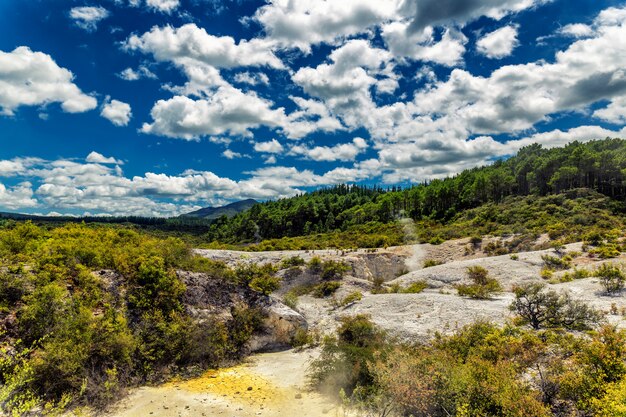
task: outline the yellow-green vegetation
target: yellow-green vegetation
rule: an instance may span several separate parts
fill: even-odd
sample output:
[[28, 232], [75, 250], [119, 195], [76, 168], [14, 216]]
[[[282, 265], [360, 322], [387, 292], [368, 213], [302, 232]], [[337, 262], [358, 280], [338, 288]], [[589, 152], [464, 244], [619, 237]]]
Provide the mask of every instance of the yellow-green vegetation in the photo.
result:
[[322, 298], [328, 297], [334, 294], [341, 286], [341, 282], [335, 281], [325, 281], [313, 287], [312, 292], [313, 297]]
[[234, 274], [236, 283], [242, 286], [247, 286], [256, 291], [268, 295], [279, 288], [280, 288], [280, 279], [274, 275], [277, 271], [277, 268], [271, 264], [265, 264], [261, 266], [254, 264], [244, 264], [237, 267]]
[[572, 415], [587, 416], [623, 416], [626, 404], [626, 333], [608, 326], [581, 336], [554, 330], [534, 331], [511, 326], [498, 327], [491, 324], [478, 322], [447, 336], [438, 334], [426, 344], [399, 343], [390, 339], [364, 315], [344, 319], [335, 336], [324, 340], [322, 354], [312, 366], [310, 376], [312, 385], [342, 396], [347, 402], [374, 415], [389, 415], [446, 417], [450, 416], [539, 417]]
[[572, 299], [568, 293], [561, 293], [551, 290], [546, 290], [545, 284], [533, 282], [516, 286], [513, 290], [516, 298], [509, 308], [518, 314], [518, 323], [527, 324], [537, 330], [541, 328], [563, 328], [573, 330], [587, 330], [591, 328], [601, 320], [602, 316], [600, 312], [595, 310], [579, 300]]
[[423, 268], [427, 268], [439, 265], [442, 265], [443, 263], [442, 261], [433, 259], [426, 259], [423, 263]]
[[400, 288], [397, 292], [401, 293], [410, 294], [415, 294], [423, 292], [423, 291], [429, 287], [427, 283], [424, 281], [419, 280], [407, 286], [408, 287]]
[[[204, 367], [219, 365], [222, 361], [236, 358], [263, 318], [260, 311], [243, 307], [234, 310], [230, 321], [192, 321], [181, 302], [186, 288], [174, 269], [206, 272], [211, 277], [245, 285], [266, 293], [273, 284], [268, 271], [255, 269], [229, 270], [225, 265], [193, 256], [184, 241], [173, 238], [161, 239], [119, 227], [74, 224], [48, 229], [28, 223], [8, 223], [0, 231], [0, 380], [0, 413], [20, 415], [35, 407], [46, 410], [84, 404], [100, 408], [119, 396], [119, 392], [128, 386], [162, 379], [166, 375], [192, 365]], [[94, 270], [110, 270], [101, 274]]]
[[582, 268], [574, 268], [574, 270], [570, 272], [570, 271], [563, 273], [559, 278], [557, 282], [569, 282], [575, 280], [588, 278], [588, 277], [592, 276], [592, 272], [586, 269]]
[[[520, 249], [532, 242], [530, 238], [547, 232], [551, 239], [572, 242], [593, 230], [604, 233], [614, 229], [624, 230], [623, 217], [626, 192], [626, 140], [607, 139], [584, 142], [574, 142], [562, 148], [543, 149], [539, 144], [521, 148], [517, 155], [489, 166], [465, 170], [456, 176], [404, 189], [341, 185], [286, 199], [258, 204], [234, 217], [218, 219], [204, 236], [205, 241], [219, 246], [224, 244], [247, 245], [250, 250], [379, 247], [396, 244], [404, 240], [402, 229], [395, 219], [408, 216], [415, 222], [418, 240], [438, 244], [453, 237], [523, 235], [520, 241], [502, 246], [483, 249], [496, 255]], [[259, 235], [265, 240], [257, 244]]]
[[466, 268], [468, 277], [472, 282], [471, 284], [460, 284], [456, 286], [459, 295], [477, 299], [489, 299], [493, 296], [501, 292], [502, 288], [499, 282], [494, 278], [489, 276], [488, 271], [483, 267], [477, 265]]
[[341, 306], [346, 306], [352, 304], [361, 300], [363, 295], [360, 291], [354, 291], [343, 298], [340, 303]]
[[561, 256], [552, 256], [547, 254], [541, 256], [544, 263], [544, 267], [549, 269], [556, 270], [563, 270], [571, 268], [572, 257], [567, 255]]
[[611, 295], [620, 293], [624, 287], [624, 283], [626, 280], [626, 276], [623, 271], [622, 267], [610, 264], [603, 264], [596, 270], [595, 274], [599, 279], [607, 294]]

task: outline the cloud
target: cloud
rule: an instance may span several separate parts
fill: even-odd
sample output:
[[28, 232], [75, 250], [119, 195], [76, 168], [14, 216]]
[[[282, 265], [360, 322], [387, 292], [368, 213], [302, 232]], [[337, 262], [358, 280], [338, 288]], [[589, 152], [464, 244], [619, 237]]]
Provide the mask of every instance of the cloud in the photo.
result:
[[323, 161], [329, 162], [334, 161], [354, 161], [357, 155], [363, 152], [368, 148], [368, 144], [364, 139], [357, 137], [350, 143], [338, 144], [331, 147], [327, 146], [317, 146], [310, 148], [303, 145], [296, 145], [292, 146], [288, 154], [290, 155], [301, 156], [308, 159], [320, 162]]
[[132, 116], [131, 107], [129, 104], [113, 99], [112, 101], [108, 96], [103, 104], [101, 112], [101, 116], [105, 118], [110, 121], [116, 126], [127, 126]]
[[569, 24], [563, 27], [558, 30], [558, 34], [565, 36], [570, 36], [576, 38], [581, 38], [588, 37], [592, 36], [594, 32], [592, 27], [586, 24], [576, 23], [578, 24]]
[[476, 46], [479, 53], [491, 59], [500, 59], [511, 55], [513, 51], [519, 44], [517, 37], [518, 35], [518, 30], [516, 26], [505, 26], [493, 32], [486, 34], [477, 41]]
[[333, 115], [339, 116], [348, 127], [358, 126], [376, 107], [371, 96], [371, 88], [375, 88], [383, 83], [384, 89], [388, 92], [396, 89], [390, 88], [384, 83], [389, 80], [397, 86], [397, 75], [393, 72], [392, 56], [388, 51], [372, 47], [367, 40], [351, 40], [341, 47], [336, 49], [329, 55], [330, 63], [322, 63], [315, 68], [307, 67], [301, 68], [292, 76], [292, 80], [311, 96], [322, 99]]
[[271, 108], [272, 103], [253, 94], [247, 94], [230, 86], [222, 86], [205, 98], [195, 99], [183, 96], [176, 96], [167, 100], [159, 100], [153, 107], [151, 111], [153, 122], [144, 124], [141, 132], [176, 138], [192, 140], [205, 136], [227, 134], [249, 136], [250, 130], [262, 126], [277, 127], [285, 123], [286, 117], [282, 108], [276, 109]]
[[114, 157], [106, 157], [99, 153], [94, 151], [93, 151], [86, 157], [85, 161], [90, 163], [105, 164], [112, 164], [123, 165], [124, 163], [123, 161], [115, 159]]
[[272, 141], [264, 142], [258, 142], [254, 144], [254, 151], [262, 153], [270, 153], [275, 154], [282, 153], [284, 149], [282, 145], [275, 139], [270, 140]]
[[407, 6], [411, 6], [415, 11], [414, 18], [411, 23], [410, 27], [410, 31], [417, 32], [424, 30], [427, 26], [437, 26], [454, 22], [462, 25], [478, 18], [484, 16], [499, 20], [509, 14], [519, 12], [547, 3], [552, 0], [413, 0], [407, 2]]
[[233, 37], [227, 36], [218, 37], [207, 33], [205, 29], [199, 27], [192, 23], [176, 28], [170, 26], [160, 27], [155, 26], [149, 31], [140, 36], [132, 35], [125, 41], [124, 48], [129, 51], [137, 51], [147, 54], [152, 54], [157, 61], [166, 62], [173, 62], [181, 66], [187, 66], [200, 63], [205, 64], [218, 68], [232, 68], [244, 66], [265, 66], [275, 68], [283, 68], [284, 66], [281, 60], [275, 56], [271, 49], [272, 43], [264, 39], [256, 38], [249, 41], [243, 40], [236, 43]]
[[129, 67], [120, 72], [117, 76], [124, 80], [129, 81], [136, 81], [144, 78], [153, 79], [157, 79], [157, 76], [146, 66], [142, 65], [136, 70]]
[[414, 134], [428, 135], [443, 129], [450, 131], [451, 137], [467, 137], [474, 134], [510, 133], [532, 128], [538, 122], [548, 120], [549, 115], [571, 110], [580, 110], [600, 100], [614, 100], [626, 94], [626, 56], [622, 53], [626, 48], [626, 21], [615, 25], [596, 25], [596, 35], [592, 38], [577, 40], [566, 49], [557, 53], [553, 62], [542, 61], [519, 65], [510, 65], [499, 68], [486, 77], [475, 76], [462, 69], [454, 69], [447, 80], [435, 83], [432, 87], [416, 93], [413, 102], [405, 108], [413, 120], [400, 127]]
[[[430, 27], [463, 25], [482, 16], [487, 16], [498, 20], [507, 15], [523, 11], [547, 3], [552, 0], [380, 0], [376, 1], [360, 0], [327, 1], [319, 0], [269, 0], [268, 4], [258, 9], [253, 18], [264, 29], [266, 36], [283, 48], [297, 48], [306, 53], [311, 52], [311, 45], [322, 43], [336, 44], [347, 37], [369, 32], [376, 27], [391, 24], [398, 24], [402, 26], [402, 32], [396, 32], [399, 27], [393, 29], [397, 34], [395, 44], [404, 43], [403, 49], [412, 49], [416, 40], [413, 34], [419, 34]], [[448, 39], [446, 44], [440, 45], [439, 49], [451, 46]], [[454, 48], [458, 49], [458, 41]], [[402, 36], [409, 39], [401, 40]], [[397, 44], [396, 49], [401, 49]], [[408, 56], [416, 54], [412, 52]]]
[[243, 72], [235, 75], [234, 81], [238, 83], [247, 84], [252, 86], [261, 85], [269, 85], [269, 79], [267, 75], [263, 73], [257, 73]]
[[461, 63], [465, 50], [465, 45], [468, 40], [460, 31], [451, 29], [446, 29], [443, 33], [440, 40], [436, 41], [434, 35], [434, 30], [430, 27], [426, 28], [421, 32], [409, 32], [409, 22], [393, 22], [382, 27], [382, 37], [390, 51], [395, 57], [402, 58], [407, 58], [420, 61], [431, 62], [446, 66], [455, 66]]
[[229, 149], [226, 149], [222, 154], [225, 158], [230, 159], [241, 158], [243, 155], [241, 153], [235, 152]]
[[104, 19], [110, 16], [110, 12], [106, 9], [100, 6], [95, 7], [93, 6], [87, 6], [83, 7], [75, 7], [71, 9], [69, 15], [71, 19], [73, 19], [75, 24], [79, 27], [89, 32], [96, 30], [99, 22]]
[[24, 182], [14, 186], [16, 187], [7, 188], [4, 184], [0, 183], [0, 207], [10, 210], [16, 210], [22, 208], [29, 208], [38, 206], [37, 200], [33, 198], [33, 194], [32, 185], [28, 182]]
[[69, 70], [59, 67], [49, 55], [39, 52], [34, 52], [22, 45], [11, 52], [0, 51], [0, 115], [12, 116], [17, 108], [21, 106], [39, 106], [57, 102], [61, 104], [63, 111], [70, 113], [80, 113], [97, 108], [97, 100], [93, 97], [82, 92], [73, 82], [74, 76]]
[[296, 48], [309, 53], [311, 45], [324, 42], [333, 43], [336, 39], [364, 32], [369, 28], [377, 25], [384, 21], [398, 17], [403, 1], [399, 0], [381, 0], [375, 1], [359, 0], [326, 1], [314, 0], [271, 0], [268, 5], [259, 8], [253, 17], [264, 29], [267, 37], [286, 48]]
[[[181, 1], [177, 0], [146, 0], [146, 5], [152, 9], [163, 13], [170, 14], [179, 7]], [[131, 3], [138, 3], [138, 1], [131, 1]]]
[[593, 113], [593, 117], [598, 118], [611, 123], [618, 124], [626, 124], [626, 96], [622, 96], [613, 100], [608, 106], [602, 109], [597, 110]]

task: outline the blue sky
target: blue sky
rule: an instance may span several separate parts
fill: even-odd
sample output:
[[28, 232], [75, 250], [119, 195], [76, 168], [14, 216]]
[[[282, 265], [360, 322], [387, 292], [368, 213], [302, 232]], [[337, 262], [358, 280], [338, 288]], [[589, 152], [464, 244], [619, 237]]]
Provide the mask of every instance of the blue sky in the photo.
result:
[[0, 210], [32, 213], [95, 214], [168, 216], [245, 198], [264, 200], [290, 196], [302, 191], [345, 182], [407, 185], [452, 174], [514, 154], [520, 147], [536, 142], [548, 147], [609, 136], [626, 138], [626, 2], [611, 0], [262, 0], [3, 0], [0, 5]]

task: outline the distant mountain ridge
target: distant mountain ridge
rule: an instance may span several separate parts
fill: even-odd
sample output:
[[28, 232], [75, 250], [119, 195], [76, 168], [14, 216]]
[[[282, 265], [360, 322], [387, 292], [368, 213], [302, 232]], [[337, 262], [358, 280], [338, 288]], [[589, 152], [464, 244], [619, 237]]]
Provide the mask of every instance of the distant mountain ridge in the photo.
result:
[[247, 210], [259, 202], [253, 199], [247, 199], [219, 207], [207, 207], [183, 215], [180, 217], [193, 217], [213, 220], [225, 215], [231, 217], [239, 213]]

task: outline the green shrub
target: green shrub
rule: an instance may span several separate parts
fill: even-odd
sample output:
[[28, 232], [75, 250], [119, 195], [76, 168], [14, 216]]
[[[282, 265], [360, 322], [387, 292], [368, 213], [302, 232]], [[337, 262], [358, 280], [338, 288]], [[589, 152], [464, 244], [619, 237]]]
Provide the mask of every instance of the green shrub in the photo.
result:
[[489, 299], [494, 295], [502, 291], [502, 287], [495, 278], [489, 277], [488, 272], [486, 269], [480, 266], [467, 267], [468, 278], [474, 283], [470, 284], [461, 284], [456, 286], [459, 295], [479, 299]]
[[322, 261], [318, 256], [314, 256], [316, 257], [311, 258], [308, 264], [308, 268], [311, 272], [316, 274], [321, 273], [322, 269]]
[[373, 376], [368, 365], [373, 362], [375, 353], [383, 347], [385, 335], [378, 327], [371, 322], [368, 316], [362, 315], [341, 318], [341, 324], [337, 331], [337, 337], [326, 337], [323, 342], [322, 351], [319, 357], [311, 364], [309, 378], [311, 385], [336, 395], [342, 390], [349, 395], [359, 386], [370, 386], [373, 381]]
[[404, 288], [400, 289], [401, 294], [402, 293], [409, 294], [415, 294], [423, 292], [424, 290], [428, 288], [428, 284], [424, 281], [417, 281]]
[[541, 256], [542, 259], [546, 268], [561, 270], [565, 269], [569, 269], [571, 266], [571, 258], [567, 256], [562, 257], [558, 257], [545, 254]]
[[595, 275], [599, 278], [601, 283], [608, 295], [620, 293], [623, 290], [626, 277], [622, 269], [614, 265], [603, 264], [595, 271]]
[[297, 293], [290, 291], [289, 291], [284, 295], [283, 299], [283, 303], [289, 307], [295, 310], [297, 307], [298, 301], [298, 297]]
[[321, 278], [325, 280], [334, 280], [341, 279], [345, 274], [347, 272], [351, 270], [351, 267], [345, 262], [331, 260], [323, 262], [321, 274]]
[[343, 298], [340, 303], [341, 306], [346, 306], [361, 300], [363, 295], [360, 291], [354, 291]]
[[528, 323], [533, 329], [561, 327], [574, 330], [589, 329], [599, 322], [601, 318], [601, 314], [584, 303], [573, 299], [566, 293], [560, 294], [554, 291], [546, 291], [544, 283], [530, 283], [514, 287], [515, 300], [509, 308], [517, 313], [522, 323]]
[[621, 251], [617, 244], [613, 243], [606, 243], [608, 244], [603, 244], [589, 251], [589, 253], [597, 256], [602, 259], [606, 259], [618, 257], [621, 255]]
[[438, 260], [430, 259], [428, 259], [423, 262], [423, 268], [427, 268], [443, 264], [443, 262]]
[[306, 329], [302, 328], [298, 328], [294, 334], [291, 341], [291, 346], [294, 348], [302, 348], [307, 346], [311, 346], [315, 344], [315, 337], [311, 332]]
[[239, 285], [246, 285], [255, 291], [268, 295], [280, 288], [280, 278], [274, 275], [277, 271], [275, 267], [269, 263], [264, 265], [252, 264], [246, 264], [240, 265], [236, 268], [234, 273], [236, 283]]
[[440, 236], [435, 236], [428, 241], [429, 244], [434, 245], [439, 245], [445, 242], [445, 240]]
[[327, 297], [332, 295], [341, 287], [341, 283], [336, 281], [327, 281], [319, 284], [314, 287], [312, 293], [313, 297], [322, 298]]
[[281, 262], [281, 269], [285, 269], [293, 267], [297, 267], [306, 265], [305, 261], [302, 257], [298, 256], [293, 256], [288, 258], [284, 258]]

